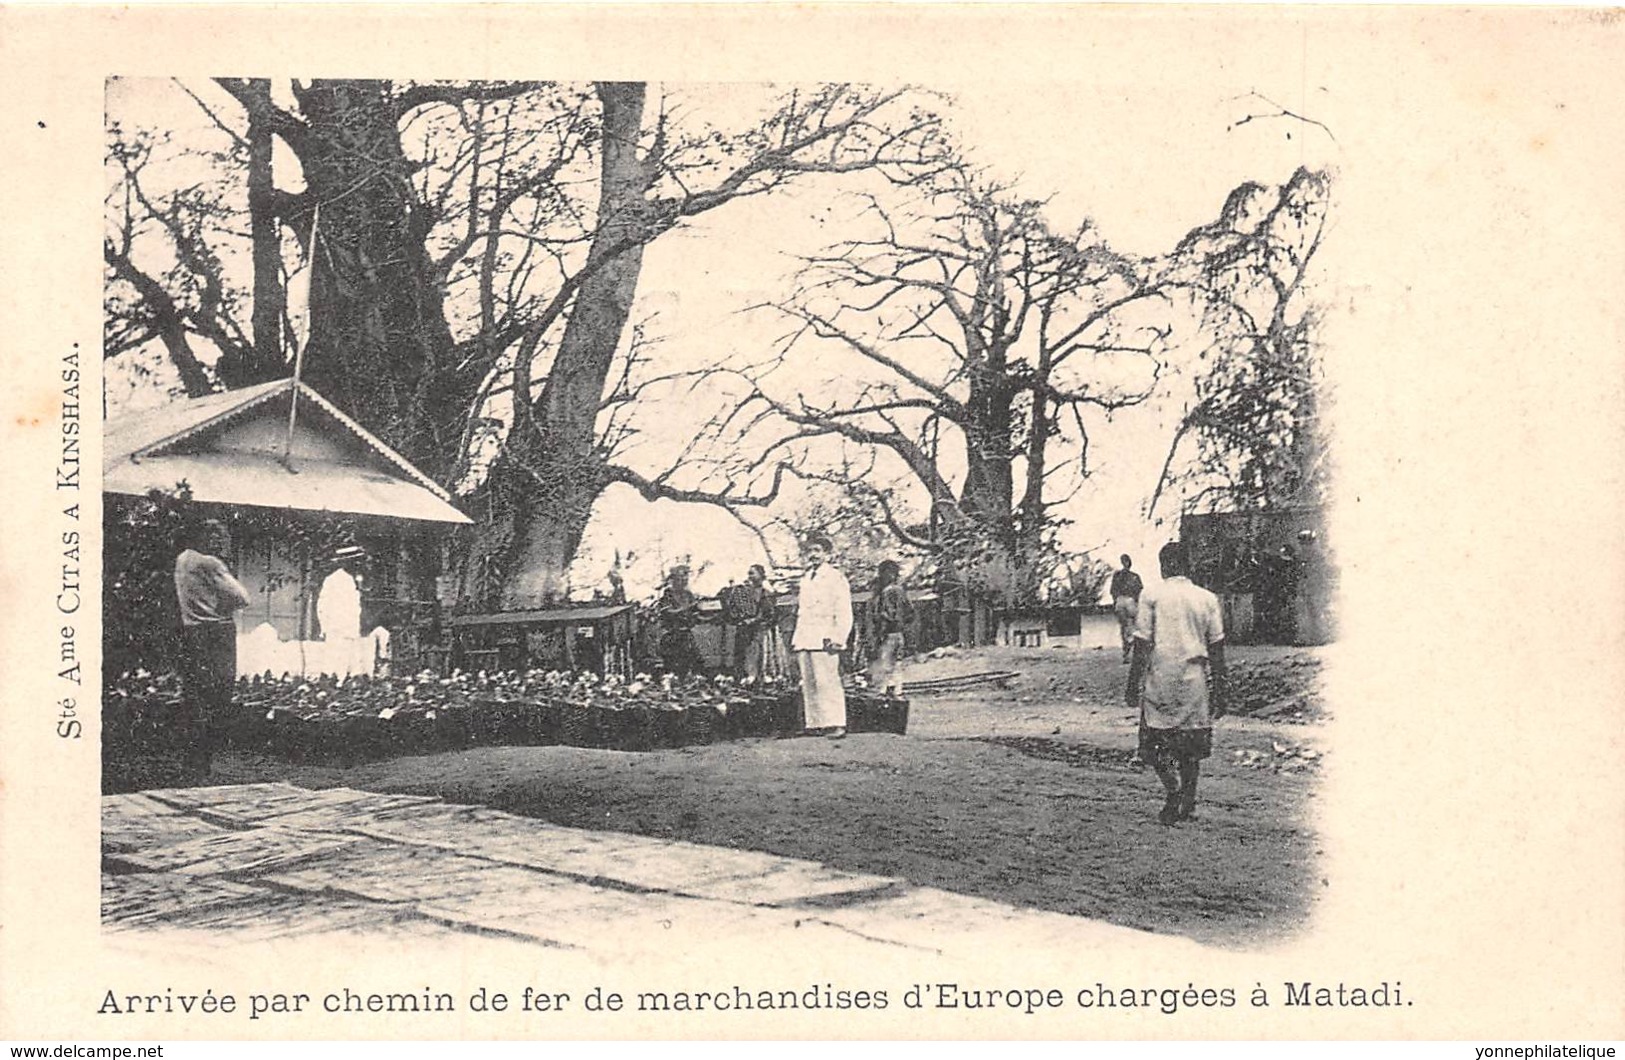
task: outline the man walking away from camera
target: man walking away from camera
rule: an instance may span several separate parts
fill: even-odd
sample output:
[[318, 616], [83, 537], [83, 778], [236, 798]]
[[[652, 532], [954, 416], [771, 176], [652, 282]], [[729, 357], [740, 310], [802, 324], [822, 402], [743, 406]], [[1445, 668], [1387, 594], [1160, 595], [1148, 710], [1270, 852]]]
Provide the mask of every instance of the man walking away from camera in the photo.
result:
[[1143, 582], [1139, 575], [1132, 571], [1132, 559], [1127, 553], [1120, 557], [1122, 566], [1111, 578], [1109, 593], [1112, 599], [1114, 612], [1118, 621], [1124, 663], [1131, 662], [1134, 630], [1139, 601], [1143, 590]]
[[176, 559], [174, 577], [182, 625], [183, 728], [188, 739], [187, 769], [197, 779], [206, 779], [230, 708], [237, 667], [235, 613], [252, 602], [247, 590], [232, 575], [223, 557], [230, 553], [231, 541], [225, 526], [217, 520], [207, 520]]
[[833, 547], [829, 537], [816, 533], [807, 536], [803, 549], [806, 568], [799, 587], [797, 620], [792, 640], [801, 674], [806, 730], [838, 739], [846, 735], [846, 703], [839, 670], [839, 659], [849, 637], [853, 623], [850, 586], [843, 573], [829, 562]]
[[1133, 659], [1126, 693], [1127, 705], [1141, 709], [1140, 756], [1152, 766], [1165, 788], [1166, 798], [1158, 819], [1165, 826], [1194, 817], [1201, 760], [1211, 755], [1213, 719], [1225, 714], [1225, 663], [1221, 609], [1216, 596], [1190, 582], [1187, 556], [1179, 542], [1164, 545], [1159, 555], [1163, 583], [1141, 595], [1134, 632]]

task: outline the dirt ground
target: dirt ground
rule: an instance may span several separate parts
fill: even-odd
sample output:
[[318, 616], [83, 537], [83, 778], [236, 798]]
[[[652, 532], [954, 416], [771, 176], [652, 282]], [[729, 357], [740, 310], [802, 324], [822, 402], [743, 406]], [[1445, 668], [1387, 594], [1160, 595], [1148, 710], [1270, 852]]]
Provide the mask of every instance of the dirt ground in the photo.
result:
[[1122, 704], [1123, 663], [1105, 628], [1087, 627], [1081, 647], [955, 651], [910, 663], [904, 679], [917, 681], [989, 671], [1018, 671], [1008, 685], [912, 699], [908, 736], [861, 734], [837, 742], [819, 738], [753, 739], [645, 754], [549, 746], [490, 748], [337, 768], [302, 766], [240, 752], [216, 760], [214, 783], [282, 779], [307, 786], [437, 795], [567, 825], [687, 840], [815, 860], [844, 870], [901, 877], [916, 884], [1240, 948], [1268, 945], [1302, 929], [1322, 884], [1312, 810], [1326, 729], [1313, 686], [1319, 663], [1314, 649], [1232, 648], [1241, 708], [1270, 716], [1225, 718], [1215, 732], [1215, 754], [1205, 765], [1199, 819], [1168, 828], [1155, 823], [1161, 792], [1153, 772], [1131, 763], [1136, 719]]

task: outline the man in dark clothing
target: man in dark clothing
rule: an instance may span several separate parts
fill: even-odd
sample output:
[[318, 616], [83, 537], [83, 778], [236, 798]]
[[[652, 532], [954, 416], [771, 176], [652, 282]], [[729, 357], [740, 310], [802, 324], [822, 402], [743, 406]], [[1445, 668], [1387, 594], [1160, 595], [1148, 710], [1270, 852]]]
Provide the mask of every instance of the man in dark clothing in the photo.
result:
[[188, 743], [186, 755], [188, 771], [200, 780], [208, 775], [232, 701], [232, 691], [236, 676], [236, 613], [252, 601], [246, 589], [233, 577], [223, 558], [230, 550], [230, 536], [221, 522], [208, 520], [188, 547], [177, 556], [174, 577], [182, 625], [183, 726]]
[[904, 628], [907, 622], [909, 606], [906, 590], [900, 583], [900, 566], [896, 561], [887, 559], [879, 565], [871, 602], [871, 634], [873, 641], [870, 675], [872, 687], [888, 696], [900, 695], [901, 689], [897, 669], [897, 660], [904, 647]]
[[1142, 578], [1132, 571], [1132, 558], [1124, 553], [1120, 558], [1122, 567], [1112, 575], [1109, 591], [1118, 623], [1124, 663], [1130, 663], [1132, 655], [1133, 634], [1139, 599], [1143, 590]]
[[771, 628], [777, 619], [776, 602], [772, 592], [767, 588], [765, 567], [753, 564], [745, 584], [729, 587], [723, 598], [725, 619], [734, 630], [733, 666], [736, 678], [760, 680], [763, 676], [766, 642]]
[[666, 586], [657, 604], [657, 614], [661, 630], [660, 653], [663, 667], [667, 672], [679, 676], [688, 676], [701, 668], [702, 664], [693, 628], [698, 621], [698, 601], [689, 588], [689, 568], [683, 564], [670, 569]]
[[1297, 557], [1290, 545], [1283, 545], [1279, 551], [1266, 557], [1263, 581], [1258, 604], [1260, 624], [1267, 639], [1274, 643], [1293, 644], [1295, 637], [1294, 604], [1297, 593], [1298, 573]]

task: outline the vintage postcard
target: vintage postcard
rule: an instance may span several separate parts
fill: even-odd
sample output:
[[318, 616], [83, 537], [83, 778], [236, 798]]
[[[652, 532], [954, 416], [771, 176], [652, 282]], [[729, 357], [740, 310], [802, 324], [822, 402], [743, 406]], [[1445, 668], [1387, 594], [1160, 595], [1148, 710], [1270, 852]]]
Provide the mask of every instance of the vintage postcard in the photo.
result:
[[6, 173], [0, 263], [6, 492], [0, 798], [0, 1037], [21, 1041], [388, 1039], [1443, 1039], [1588, 1043], [1625, 1037], [1622, 480], [1625, 463], [1622, 24], [1599, 9], [918, 5], [11, 7], [0, 11]]

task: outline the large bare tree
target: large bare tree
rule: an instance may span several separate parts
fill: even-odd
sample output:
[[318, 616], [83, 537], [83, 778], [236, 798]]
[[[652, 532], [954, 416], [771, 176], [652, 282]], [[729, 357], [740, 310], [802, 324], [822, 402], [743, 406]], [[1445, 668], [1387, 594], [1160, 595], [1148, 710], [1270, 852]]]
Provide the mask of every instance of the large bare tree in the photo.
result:
[[[1163, 290], [1147, 265], [1112, 251], [1090, 224], [1059, 233], [1045, 222], [1042, 205], [988, 183], [962, 164], [936, 177], [928, 192], [900, 208], [870, 196], [863, 211], [871, 235], [847, 240], [806, 261], [794, 294], [770, 307], [794, 325], [769, 358], [729, 369], [742, 388], [737, 402], [712, 420], [719, 451], [751, 454], [713, 467], [717, 482], [792, 470], [802, 477], [837, 482], [885, 521], [899, 543], [934, 555], [966, 581], [1019, 598], [1031, 597], [1047, 573], [1055, 506], [1073, 495], [1088, 472], [1090, 419], [1143, 401], [1154, 392], [1167, 328]], [[815, 389], [804, 384], [808, 364], [849, 364], [841, 382]], [[924, 509], [923, 518], [900, 502], [912, 494]]]
[[644, 247], [668, 230], [738, 199], [768, 194], [805, 177], [870, 174], [904, 186], [929, 178], [944, 164], [935, 116], [909, 104], [907, 94], [833, 85], [789, 93], [774, 112], [740, 137], [679, 132], [665, 110], [650, 118], [642, 83], [597, 84], [603, 123], [596, 220], [586, 261], [566, 282], [552, 305], [571, 308], [547, 374], [534, 393], [536, 355], [552, 326], [552, 307], [537, 317], [519, 343], [513, 367], [515, 392], [535, 395], [529, 404], [516, 402], [511, 429], [483, 489], [491, 515], [473, 567], [502, 588], [501, 604], [516, 606], [564, 595], [569, 565], [581, 542], [595, 499], [613, 482], [631, 483], [647, 496], [699, 501], [707, 498], [653, 481], [613, 461], [615, 420], [604, 413], [642, 393], [625, 372], [611, 376], [621, 353], [629, 370], [637, 358], [625, 346], [627, 326], [642, 267]]
[[[263, 80], [220, 79], [188, 91], [227, 138], [211, 185], [156, 194], [144, 178], [155, 136], [114, 127], [109, 158], [115, 174], [107, 235], [109, 356], [161, 340], [191, 394], [287, 374], [287, 344], [278, 325], [288, 248], [307, 244], [315, 217], [310, 343], [305, 378], [432, 475], [464, 488], [482, 482], [473, 507], [482, 529], [461, 559], [464, 588], [485, 604], [517, 606], [561, 595], [595, 498], [620, 477], [601, 438], [608, 409], [635, 392], [615, 363], [636, 364], [627, 331], [646, 245], [685, 222], [740, 198], [768, 194], [807, 176], [871, 172], [906, 182], [932, 172], [938, 155], [937, 121], [904, 94], [837, 85], [787, 91], [761, 120], [725, 132], [649, 106], [642, 84], [463, 83], [452, 85], [343, 80], [297, 81], [280, 101]], [[268, 172], [277, 140], [298, 160], [297, 181]], [[250, 282], [234, 279], [231, 262], [242, 256], [246, 220]], [[200, 337], [220, 351], [211, 371], [195, 345]], [[165, 253], [142, 253], [158, 234], [167, 238]]]

